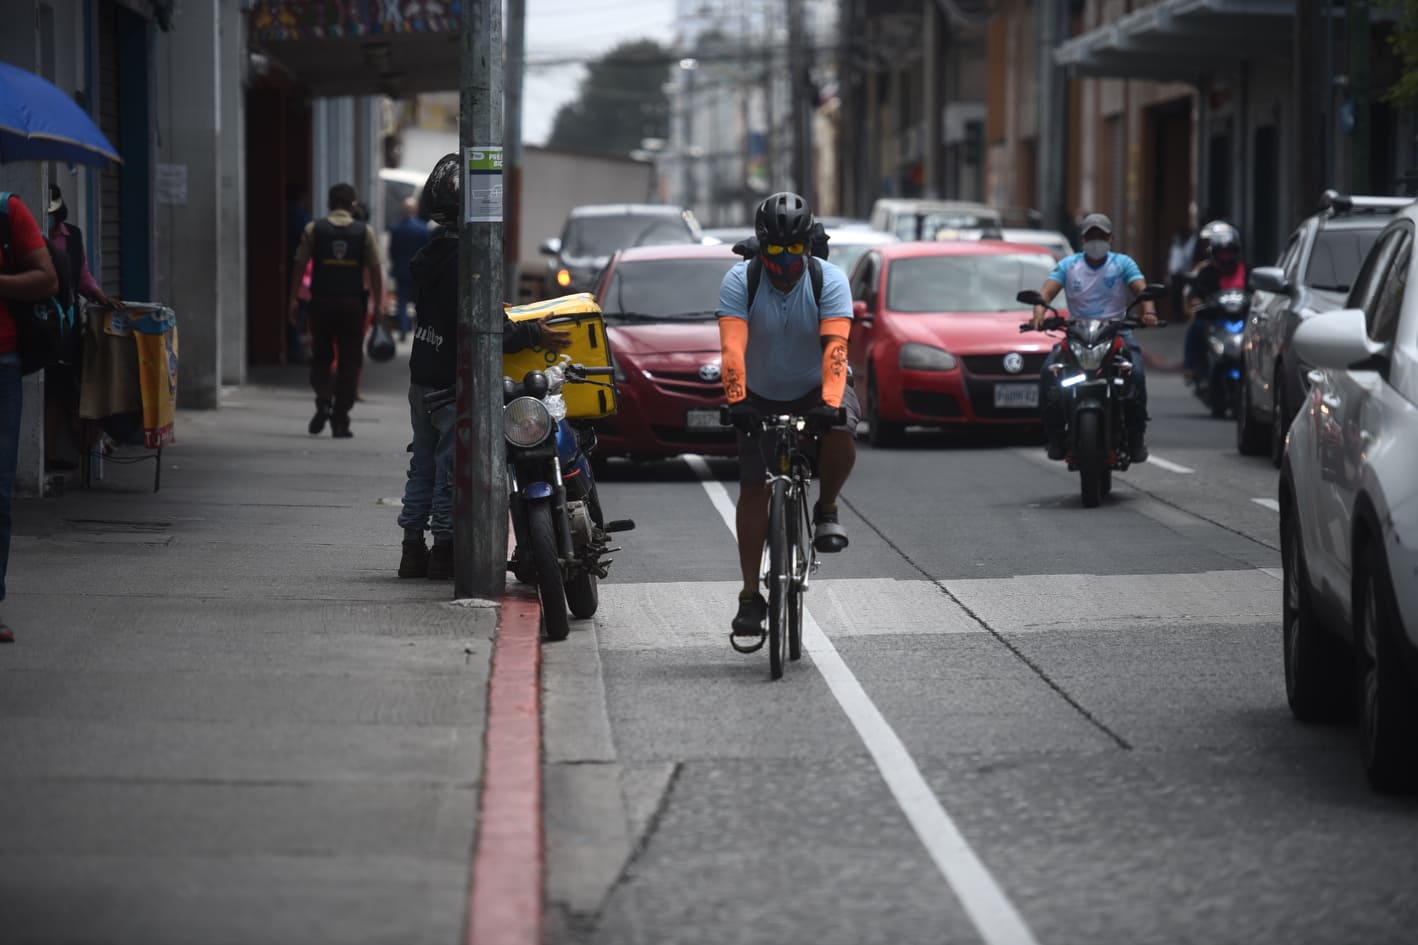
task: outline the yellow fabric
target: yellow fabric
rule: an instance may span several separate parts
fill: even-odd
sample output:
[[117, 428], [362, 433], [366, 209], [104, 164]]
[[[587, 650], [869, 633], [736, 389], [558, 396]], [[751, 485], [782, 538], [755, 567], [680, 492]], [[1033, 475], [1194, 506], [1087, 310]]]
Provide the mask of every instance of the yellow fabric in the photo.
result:
[[824, 402], [834, 407], [841, 406], [847, 380], [847, 340], [850, 330], [851, 318], [831, 318], [820, 321], [820, 335], [825, 341], [823, 355], [823, 372], [822, 394]]
[[748, 322], [744, 319], [726, 316], [718, 319], [721, 340], [722, 380], [728, 402], [735, 403], [743, 401], [747, 397], [746, 357], [749, 329]]

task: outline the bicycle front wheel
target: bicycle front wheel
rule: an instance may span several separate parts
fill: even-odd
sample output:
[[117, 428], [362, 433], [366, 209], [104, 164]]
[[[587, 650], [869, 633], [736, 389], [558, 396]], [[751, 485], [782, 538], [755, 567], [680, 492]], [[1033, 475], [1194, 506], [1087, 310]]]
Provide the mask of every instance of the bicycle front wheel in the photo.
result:
[[773, 483], [769, 511], [767, 591], [768, 589], [770, 674], [774, 680], [782, 677], [786, 654], [788, 633], [787, 604], [789, 598], [790, 580], [788, 550], [791, 523], [787, 482], [779, 480]]
[[787, 617], [788, 621], [788, 637], [787, 646], [789, 659], [795, 661], [801, 659], [801, 650], [804, 591], [811, 566], [811, 527], [806, 492], [800, 485], [790, 490], [789, 509], [789, 566]]

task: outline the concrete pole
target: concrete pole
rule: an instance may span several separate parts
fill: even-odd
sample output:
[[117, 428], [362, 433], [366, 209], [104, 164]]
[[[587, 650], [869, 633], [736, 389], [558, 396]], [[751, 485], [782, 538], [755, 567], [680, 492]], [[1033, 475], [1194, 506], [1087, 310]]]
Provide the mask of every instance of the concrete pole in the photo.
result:
[[1037, 179], [1038, 203], [1044, 229], [1062, 230], [1067, 217], [1065, 176], [1068, 150], [1067, 121], [1067, 78], [1063, 69], [1054, 63], [1053, 52], [1067, 33], [1068, 3], [1064, 0], [1041, 0], [1036, 9], [1038, 17]]
[[526, 0], [506, 0], [507, 32], [506, 41], [505, 104], [504, 194], [506, 213], [504, 228], [504, 297], [515, 302], [521, 301], [519, 272], [521, 228], [521, 198], [523, 85], [525, 64], [525, 14]]
[[937, 0], [922, 0], [924, 8], [922, 32], [924, 61], [922, 91], [924, 139], [922, 149], [924, 196], [937, 199], [941, 194], [940, 168], [941, 126], [940, 76], [941, 70], [939, 34], [940, 13]]
[[[463, 157], [465, 221], [461, 225], [459, 259], [461, 292], [457, 336], [458, 371], [454, 486], [455, 542], [454, 588], [456, 597], [498, 597], [505, 588], [507, 553], [507, 511], [505, 453], [502, 424], [502, 219], [467, 222], [473, 197], [468, 165], [481, 154], [480, 169], [500, 168], [503, 128], [502, 13], [500, 0], [464, 0], [460, 81], [460, 144]], [[479, 191], [502, 187], [500, 177], [485, 173], [474, 185]]]

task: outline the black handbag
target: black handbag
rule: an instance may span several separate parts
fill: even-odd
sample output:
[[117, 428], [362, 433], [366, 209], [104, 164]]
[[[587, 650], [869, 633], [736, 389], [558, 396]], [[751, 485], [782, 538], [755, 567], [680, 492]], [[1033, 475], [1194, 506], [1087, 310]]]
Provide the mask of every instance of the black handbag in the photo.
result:
[[[73, 302], [73, 291], [70, 273], [71, 262], [67, 254], [58, 250], [46, 237], [45, 241], [59, 284], [58, 292], [50, 298], [38, 302], [7, 300], [6, 306], [15, 326], [17, 351], [20, 355], [22, 374], [28, 375], [64, 360], [66, 332], [72, 329], [76, 314]], [[7, 271], [15, 271], [14, 254], [10, 244], [11, 233], [9, 216], [10, 192], [0, 193], [0, 255], [4, 255]]]
[[375, 321], [367, 343], [367, 355], [373, 362], [386, 362], [394, 357], [396, 350], [395, 340], [392, 333], [381, 317]]

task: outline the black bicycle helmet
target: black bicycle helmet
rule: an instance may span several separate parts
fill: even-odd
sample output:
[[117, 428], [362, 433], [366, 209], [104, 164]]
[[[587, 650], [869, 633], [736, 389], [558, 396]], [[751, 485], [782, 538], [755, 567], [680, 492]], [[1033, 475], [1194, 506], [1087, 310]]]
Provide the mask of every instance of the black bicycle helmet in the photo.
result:
[[456, 228], [459, 223], [462, 206], [461, 195], [461, 170], [459, 154], [450, 152], [437, 162], [428, 177], [419, 198], [419, 215], [442, 226]]
[[813, 234], [814, 218], [805, 200], [799, 195], [789, 192], [780, 192], [767, 197], [758, 208], [755, 215], [755, 233], [760, 244], [771, 243], [781, 245], [810, 242]]

